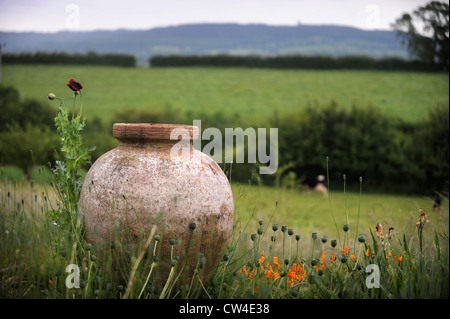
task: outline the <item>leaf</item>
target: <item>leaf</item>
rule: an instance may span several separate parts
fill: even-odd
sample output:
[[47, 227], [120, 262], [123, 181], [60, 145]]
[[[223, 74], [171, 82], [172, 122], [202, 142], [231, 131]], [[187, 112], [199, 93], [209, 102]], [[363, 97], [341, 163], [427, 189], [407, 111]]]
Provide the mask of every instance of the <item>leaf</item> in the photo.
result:
[[377, 240], [373, 234], [372, 230], [370, 228], [370, 233], [373, 240], [374, 251], [376, 256], [378, 255], [378, 251], [379, 251]]
[[434, 241], [436, 249], [436, 255], [438, 260], [440, 261], [441, 257], [440, 247], [438, 235], [435, 229], [435, 236]]
[[412, 256], [411, 255], [408, 243], [406, 239], [406, 236], [404, 232], [403, 237], [403, 247], [405, 252], [408, 257]]

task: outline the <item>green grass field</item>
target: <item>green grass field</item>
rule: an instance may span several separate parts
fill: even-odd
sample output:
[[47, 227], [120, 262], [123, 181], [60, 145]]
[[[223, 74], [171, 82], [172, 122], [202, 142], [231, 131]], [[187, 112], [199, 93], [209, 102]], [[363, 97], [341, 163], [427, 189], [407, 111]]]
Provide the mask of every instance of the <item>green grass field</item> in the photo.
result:
[[372, 104], [380, 108], [384, 113], [413, 122], [419, 121], [426, 116], [428, 109], [436, 105], [449, 105], [449, 79], [447, 74], [404, 72], [276, 70], [233, 68], [129, 68], [86, 66], [3, 65], [3, 81], [5, 85], [11, 85], [18, 89], [23, 98], [34, 98], [46, 102], [48, 92], [53, 92], [68, 104], [72, 99], [72, 92], [63, 85], [72, 77], [83, 84], [84, 108], [83, 112], [88, 117], [98, 116], [107, 122], [113, 111], [120, 108], [151, 108], [159, 110], [168, 107], [184, 113], [188, 111], [212, 113], [217, 110], [231, 114], [235, 113], [252, 122], [259, 121], [272, 115], [276, 111], [280, 113], [311, 104], [325, 105], [334, 99], [341, 107], [350, 107], [354, 103], [362, 105]]

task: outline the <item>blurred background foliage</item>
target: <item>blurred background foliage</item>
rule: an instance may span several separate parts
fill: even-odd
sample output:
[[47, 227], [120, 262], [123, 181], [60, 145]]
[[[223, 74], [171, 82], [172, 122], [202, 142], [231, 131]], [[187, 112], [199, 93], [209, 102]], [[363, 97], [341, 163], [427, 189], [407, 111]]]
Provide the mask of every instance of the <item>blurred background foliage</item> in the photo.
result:
[[[449, 106], [437, 106], [429, 110], [428, 117], [417, 123], [411, 123], [385, 115], [376, 107], [369, 105], [354, 105], [350, 108], [344, 108], [333, 101], [326, 105], [312, 104], [304, 108], [284, 112], [274, 111], [273, 115], [258, 121], [241, 118], [240, 114], [217, 110], [211, 113], [182, 112], [169, 106], [161, 110], [124, 108], [114, 111], [107, 122], [97, 117], [87, 118], [83, 138], [88, 147], [97, 146], [92, 155], [92, 162], [119, 143], [112, 137], [112, 123], [119, 122], [179, 123], [192, 125], [192, 119], [201, 119], [202, 131], [209, 127], [217, 127], [225, 137], [225, 128], [274, 127], [279, 128], [279, 168], [276, 174], [259, 176], [265, 184], [287, 185], [292, 188], [304, 174], [326, 174], [326, 157], [329, 157], [329, 170], [331, 187], [342, 189], [342, 174], [347, 176], [347, 189], [359, 190], [359, 176], [363, 177], [365, 191], [432, 195], [436, 192], [448, 192], [449, 160]], [[57, 110], [56, 104], [47, 104], [29, 99], [22, 100], [14, 87], [0, 86], [0, 154], [1, 178], [16, 179], [30, 178], [38, 179], [50, 164], [60, 157], [58, 140], [53, 121]], [[244, 182], [256, 177], [260, 163], [252, 164], [232, 164], [232, 180]], [[230, 164], [219, 164], [226, 172], [230, 170]], [[203, 141], [203, 146], [210, 141]]]

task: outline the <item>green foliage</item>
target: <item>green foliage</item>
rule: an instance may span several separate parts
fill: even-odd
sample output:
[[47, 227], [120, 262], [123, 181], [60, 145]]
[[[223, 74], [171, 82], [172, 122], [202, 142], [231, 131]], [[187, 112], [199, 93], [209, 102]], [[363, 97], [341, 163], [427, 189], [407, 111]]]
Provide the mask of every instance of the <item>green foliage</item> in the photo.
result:
[[[81, 117], [82, 111], [81, 109], [75, 117], [74, 110], [71, 116], [70, 116], [66, 107], [61, 99], [58, 113], [55, 119], [55, 125], [59, 134], [60, 146], [61, 151], [64, 157], [64, 161], [56, 161], [53, 171], [55, 178], [55, 184], [62, 203], [69, 214], [78, 213], [78, 203], [82, 185], [81, 175], [83, 171], [82, 167], [90, 162], [90, 152], [94, 150], [83, 146], [83, 144], [81, 132], [85, 125], [85, 121]], [[73, 110], [75, 109], [76, 96], [82, 93], [75, 92]]]
[[55, 152], [58, 146], [58, 142], [50, 128], [46, 126], [38, 126], [30, 123], [26, 123], [24, 129], [17, 124], [8, 125], [6, 131], [0, 133], [0, 158], [2, 163], [8, 163], [18, 165], [25, 173], [35, 164], [45, 164], [54, 160], [57, 155]]
[[7, 130], [7, 125], [15, 123], [22, 128], [25, 128], [26, 124], [29, 123], [36, 125], [46, 126], [50, 128], [53, 126], [52, 118], [56, 112], [47, 104], [42, 103], [35, 99], [29, 99], [21, 100], [18, 91], [14, 87], [0, 85], [0, 107], [2, 111], [0, 115], [0, 132]]
[[49, 105], [30, 99], [20, 100], [18, 91], [12, 87], [0, 86], [0, 106], [2, 110], [0, 117], [0, 162], [3, 164], [9, 164], [18, 166], [25, 172], [35, 165], [45, 165], [58, 158], [57, 147], [57, 139], [54, 133], [52, 119], [55, 113]]
[[23, 170], [18, 167], [14, 166], [10, 165], [12, 166], [6, 166], [0, 167], [0, 180], [15, 181], [22, 181], [25, 177]]
[[253, 56], [219, 55], [155, 55], [148, 60], [151, 67], [235, 67], [258, 68], [297, 69], [334, 70], [397, 70], [420, 71], [440, 71], [440, 69], [434, 67], [432, 63], [422, 63], [415, 61], [409, 61], [395, 57], [380, 58], [376, 59], [368, 56], [343, 56], [339, 57], [327, 56], [280, 55], [275, 57]]
[[444, 106], [432, 108], [429, 113], [428, 116], [422, 124], [417, 126], [412, 138], [412, 143], [408, 149], [410, 158], [421, 168], [417, 171], [417, 183], [419, 183], [425, 188], [436, 188], [436, 190], [448, 188], [449, 166], [449, 108]]
[[29, 175], [30, 179], [37, 182], [38, 183], [45, 184], [49, 183], [52, 179], [52, 173], [50, 169], [45, 166], [37, 166], [32, 168]]
[[444, 191], [448, 182], [448, 145], [449, 141], [448, 108], [434, 109], [430, 111], [429, 119], [415, 131], [400, 121], [389, 118], [373, 106], [361, 107], [355, 105], [348, 111], [338, 107], [336, 103], [332, 103], [324, 108], [313, 106], [303, 110], [280, 115], [271, 125], [279, 127], [279, 138], [280, 164], [294, 163], [293, 171], [299, 176], [303, 174], [324, 174], [326, 168], [324, 158], [328, 156], [331, 164], [332, 180], [340, 180], [341, 175], [346, 174], [349, 180], [357, 181], [359, 176], [364, 176], [366, 190], [380, 190], [392, 192], [423, 192]]
[[11, 53], [3, 54], [2, 60], [3, 58], [4, 63], [13, 64], [58, 64], [71, 65], [69, 64], [78, 65], [109, 65], [125, 67], [134, 67], [136, 64], [136, 59], [134, 55], [116, 54], [98, 54], [94, 51], [90, 51], [85, 54], [75, 53], [72, 54], [64, 52], [47, 52], [25, 53], [18, 53], [20, 54]]
[[[402, 40], [402, 45], [406, 46], [411, 57], [429, 64], [436, 64], [442, 69], [448, 72], [449, 68], [449, 4], [445, 2], [432, 1], [419, 7], [412, 14], [405, 13], [391, 25], [397, 32], [397, 36]], [[427, 36], [423, 36], [424, 32]], [[422, 30], [419, 29], [421, 26]]]

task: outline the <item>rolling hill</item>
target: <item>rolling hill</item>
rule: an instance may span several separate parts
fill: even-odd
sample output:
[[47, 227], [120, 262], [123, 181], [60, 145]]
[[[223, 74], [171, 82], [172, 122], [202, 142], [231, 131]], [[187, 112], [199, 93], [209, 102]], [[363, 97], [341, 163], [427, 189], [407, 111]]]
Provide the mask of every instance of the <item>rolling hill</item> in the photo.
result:
[[146, 63], [149, 57], [155, 55], [178, 54], [216, 54], [220, 53], [246, 55], [252, 54], [259, 55], [273, 55], [294, 54], [339, 56], [346, 55], [365, 55], [373, 57], [380, 57], [393, 56], [407, 58], [407, 52], [400, 44], [394, 31], [368, 31], [350, 27], [327, 25], [272, 26], [260, 24], [243, 25], [239, 24], [188, 24], [169, 27], [163, 27], [146, 30], [126, 30], [82, 32], [28, 33], [0, 32], [0, 43], [6, 43], [3, 52], [8, 53], [47, 51], [60, 51], [84, 53], [88, 51], [95, 51], [99, 53], [121, 53], [132, 54], [136, 56], [140, 64]]

